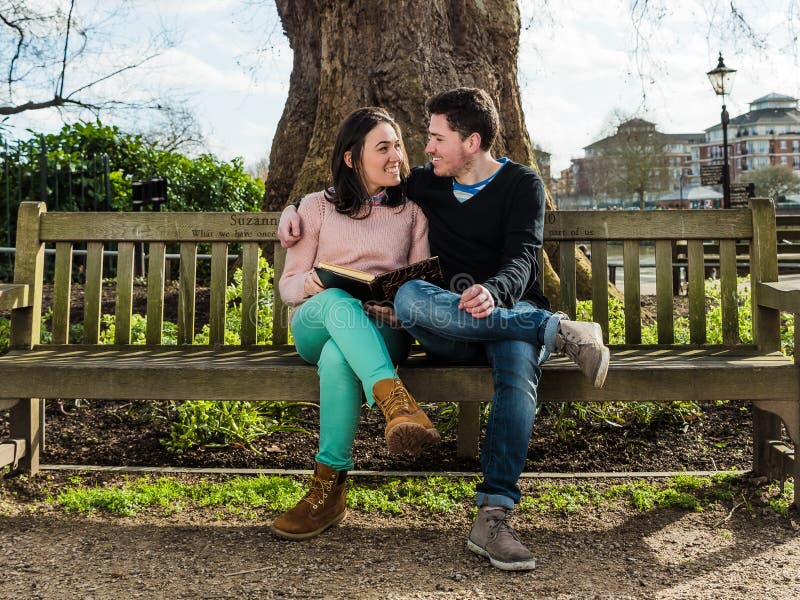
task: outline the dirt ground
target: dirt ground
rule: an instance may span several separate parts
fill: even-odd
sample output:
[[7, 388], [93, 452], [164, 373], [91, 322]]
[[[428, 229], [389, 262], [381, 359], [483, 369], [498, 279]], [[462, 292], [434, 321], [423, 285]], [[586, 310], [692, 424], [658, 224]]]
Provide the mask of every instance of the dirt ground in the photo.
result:
[[343, 524], [306, 543], [282, 541], [272, 536], [267, 527], [274, 514], [265, 512], [255, 520], [220, 519], [215, 509], [189, 509], [166, 517], [154, 511], [132, 518], [67, 514], [44, 501], [44, 490], [30, 497], [13, 493], [20, 485], [7, 481], [0, 484], [0, 598], [336, 598], [597, 598], [788, 599], [800, 597], [800, 525], [795, 514], [784, 518], [767, 509], [735, 510], [720, 504], [701, 512], [658, 510], [645, 513], [618, 506], [585, 509], [573, 516], [518, 515], [514, 522], [523, 539], [535, 552], [538, 563], [534, 572], [512, 573], [498, 571], [466, 549], [465, 542], [471, 522], [470, 507], [441, 517], [417, 511], [397, 517], [351, 510]]

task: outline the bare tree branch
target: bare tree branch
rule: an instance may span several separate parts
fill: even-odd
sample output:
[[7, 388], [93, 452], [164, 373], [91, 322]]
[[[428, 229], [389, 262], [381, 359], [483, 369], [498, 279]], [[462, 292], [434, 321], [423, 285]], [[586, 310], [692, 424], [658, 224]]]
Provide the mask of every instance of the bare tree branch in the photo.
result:
[[17, 31], [18, 39], [14, 55], [9, 63], [8, 78], [9, 96], [12, 92], [11, 87], [13, 79], [14, 68], [20, 56], [25, 39], [25, 33], [21, 26], [18, 22], [9, 20], [6, 16], [0, 13], [0, 19], [6, 26]]
[[67, 59], [68, 55], [69, 41], [72, 19], [73, 12], [75, 4], [75, 0], [71, 0], [70, 7], [65, 30], [65, 38], [61, 72], [59, 76], [59, 83], [57, 84], [58, 90], [56, 93], [57, 96], [63, 96], [66, 76]]
[[43, 109], [62, 106], [66, 104], [72, 104], [89, 108], [90, 106], [74, 100], [70, 100], [56, 95], [52, 99], [39, 102], [29, 101], [23, 104], [12, 106], [0, 106], [0, 115], [4, 116], [18, 114], [26, 111]]
[[[25, 0], [0, 0], [0, 30], [14, 33], [0, 37], [0, 71], [6, 76], [0, 97], [0, 117], [8, 117], [28, 111], [55, 109], [65, 117], [83, 109], [93, 113], [131, 106], [133, 102], [119, 102], [105, 92], [108, 88], [101, 85], [115, 78], [130, 86], [125, 74], [148, 63], [170, 45], [170, 40], [164, 28], [144, 34], [144, 30], [129, 38], [116, 33], [111, 37], [105, 34], [119, 27], [126, 15], [121, 5], [107, 6], [100, 1], [95, 5], [73, 1], [59, 3], [63, 8], [47, 8], [53, 3], [31, 3]], [[158, 104], [138, 93], [134, 96], [141, 99], [135, 103], [145, 108], [160, 110]]]

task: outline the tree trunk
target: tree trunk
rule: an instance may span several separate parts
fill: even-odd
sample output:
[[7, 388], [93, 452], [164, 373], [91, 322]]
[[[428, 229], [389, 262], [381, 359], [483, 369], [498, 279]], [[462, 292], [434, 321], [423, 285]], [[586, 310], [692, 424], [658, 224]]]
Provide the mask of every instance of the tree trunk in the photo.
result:
[[[426, 99], [437, 92], [460, 86], [482, 87], [494, 98], [500, 114], [503, 129], [493, 149], [495, 154], [538, 169], [522, 112], [517, 74], [520, 22], [516, 0], [348, 0], [276, 0], [277, 8], [294, 55], [289, 95], [270, 153], [270, 172], [266, 187], [264, 210], [278, 210], [301, 195], [328, 185], [328, 160], [340, 121], [352, 110], [363, 105], [384, 105], [400, 123], [412, 166], [426, 162], [427, 118], [424, 106]], [[577, 248], [579, 296], [591, 297], [590, 264]], [[546, 295], [558, 305], [558, 277], [546, 258], [544, 284]], [[548, 190], [547, 209], [555, 208]]]

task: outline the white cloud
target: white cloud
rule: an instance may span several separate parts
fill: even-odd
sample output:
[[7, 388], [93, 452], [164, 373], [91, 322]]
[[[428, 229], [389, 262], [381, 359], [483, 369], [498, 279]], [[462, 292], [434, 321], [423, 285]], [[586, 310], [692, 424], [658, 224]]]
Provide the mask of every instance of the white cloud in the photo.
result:
[[[737, 4], [756, 28], [769, 32], [769, 50], [754, 52], [724, 29], [710, 30], [705, 26], [711, 6], [727, 11], [727, 3], [702, 0], [655, 0], [647, 4], [653, 10], [664, 8], [664, 17], [654, 25], [643, 23], [639, 42], [646, 45], [647, 52], [633, 53], [636, 38], [629, 0], [605, 0], [600, 8], [595, 0], [545, 3], [541, 0], [520, 0], [523, 22], [519, 66], [523, 107], [531, 138], [553, 154], [553, 172], [559, 171], [600, 135], [612, 110], [641, 111], [664, 132], [699, 132], [719, 121], [720, 105], [704, 73], [715, 66], [717, 53], [721, 49], [729, 66], [738, 69], [736, 85], [727, 105], [732, 116], [747, 110], [749, 101], [772, 91], [800, 96], [800, 69], [791, 50], [784, 1], [742, 0]], [[165, 23], [180, 33], [177, 45], [147, 67], [106, 83], [100, 88], [105, 94], [144, 98], [157, 83], [191, 98], [214, 149], [222, 156], [243, 155], [249, 163], [267, 153], [285, 102], [292, 65], [292, 55], [273, 4], [267, 2], [256, 8], [239, 0], [149, 0], [135, 4], [123, 30], [104, 33], [128, 39], [136, 32], [132, 23], [152, 31]], [[58, 128], [59, 114], [49, 111], [28, 118], [36, 126]], [[106, 67], [125, 58], [121, 52], [97, 59], [92, 67]], [[100, 4], [106, 12], [115, 5]], [[261, 47], [268, 48], [261, 56], [256, 51]]]

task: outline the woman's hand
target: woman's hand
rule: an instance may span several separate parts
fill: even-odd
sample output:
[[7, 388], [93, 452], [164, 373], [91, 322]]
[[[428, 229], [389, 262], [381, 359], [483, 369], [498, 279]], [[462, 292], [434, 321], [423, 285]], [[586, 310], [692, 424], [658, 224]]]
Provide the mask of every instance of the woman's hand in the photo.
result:
[[289, 248], [296, 244], [302, 236], [302, 220], [297, 211], [294, 205], [289, 205], [282, 211], [279, 222], [277, 234], [283, 248]]
[[397, 318], [392, 306], [382, 305], [372, 302], [368, 302], [364, 304], [364, 309], [366, 313], [380, 323], [388, 326], [394, 329], [402, 329], [402, 325]]
[[317, 277], [316, 272], [312, 270], [306, 274], [304, 281], [304, 292], [306, 296], [312, 296], [326, 289]]

